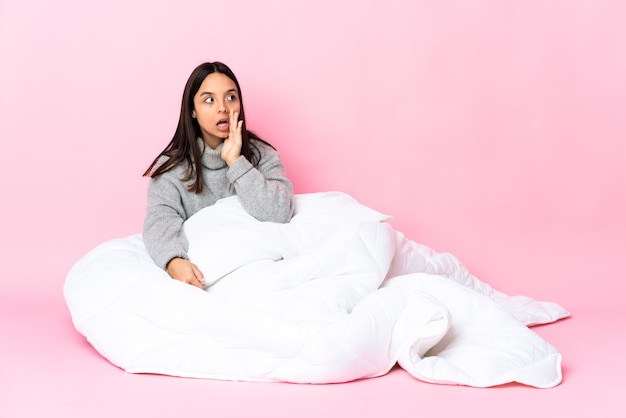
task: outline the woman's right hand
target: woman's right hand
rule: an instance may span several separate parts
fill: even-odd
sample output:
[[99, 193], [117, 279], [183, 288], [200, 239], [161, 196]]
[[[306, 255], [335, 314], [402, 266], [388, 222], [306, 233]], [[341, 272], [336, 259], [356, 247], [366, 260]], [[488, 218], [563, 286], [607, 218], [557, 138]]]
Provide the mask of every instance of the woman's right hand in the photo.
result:
[[178, 257], [172, 259], [167, 265], [167, 271], [172, 278], [190, 284], [204, 290], [205, 280], [202, 273], [195, 264], [188, 260]]

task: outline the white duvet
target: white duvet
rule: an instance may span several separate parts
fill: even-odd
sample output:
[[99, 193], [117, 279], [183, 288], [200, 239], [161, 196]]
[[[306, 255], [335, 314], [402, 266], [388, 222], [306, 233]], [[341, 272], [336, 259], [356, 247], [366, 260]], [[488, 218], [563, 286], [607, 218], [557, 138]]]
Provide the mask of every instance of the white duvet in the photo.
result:
[[524, 297], [509, 297], [477, 279], [453, 256], [410, 241], [387, 224], [388, 217], [362, 205], [344, 193], [332, 192], [296, 195], [296, 214], [289, 224], [262, 223], [244, 212], [235, 196], [224, 200], [195, 214], [184, 225], [190, 244], [189, 255], [208, 279], [206, 291], [173, 280], [152, 262], [139, 235], [107, 241], [83, 257], [69, 272], [64, 290], [74, 325], [107, 360], [129, 372], [233, 380], [314, 383], [341, 382], [384, 375], [397, 363], [417, 379], [429, 382], [485, 387], [514, 382], [544, 388], [556, 386], [561, 380], [561, 356], [557, 350], [527, 326], [551, 322], [569, 315], [561, 306]]

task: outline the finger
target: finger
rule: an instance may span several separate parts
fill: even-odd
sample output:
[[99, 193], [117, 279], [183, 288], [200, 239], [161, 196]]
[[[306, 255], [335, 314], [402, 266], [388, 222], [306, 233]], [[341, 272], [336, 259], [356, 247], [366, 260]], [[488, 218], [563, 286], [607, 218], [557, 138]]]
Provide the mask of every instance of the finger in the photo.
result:
[[242, 122], [238, 120], [239, 113], [238, 112], [234, 112], [233, 114], [232, 125], [232, 131], [236, 136], [240, 135], [241, 132], [240, 127], [240, 122]]
[[193, 278], [192, 282], [190, 284], [198, 288], [203, 290], [204, 288], [204, 284], [200, 282], [197, 278]]
[[194, 276], [192, 271], [189, 271], [187, 275], [179, 280], [185, 283], [201, 289], [204, 289], [204, 285], [199, 281], [199, 279]]
[[229, 118], [230, 119], [229, 121], [230, 131], [235, 133], [237, 121], [236, 117], [237, 115], [235, 111], [231, 109], [230, 111]]
[[198, 281], [200, 283], [203, 285], [204, 285], [206, 281], [205, 280], [203, 275], [199, 268], [194, 264], [192, 262], [191, 266], [195, 277]]
[[239, 120], [237, 124], [237, 133], [238, 137], [241, 137], [243, 125], [243, 120]]

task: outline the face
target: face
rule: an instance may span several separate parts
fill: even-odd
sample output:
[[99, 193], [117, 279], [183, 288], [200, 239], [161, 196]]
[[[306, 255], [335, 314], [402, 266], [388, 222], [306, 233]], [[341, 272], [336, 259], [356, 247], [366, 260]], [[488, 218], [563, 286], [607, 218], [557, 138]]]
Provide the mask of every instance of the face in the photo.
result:
[[231, 112], [236, 112], [240, 113], [241, 104], [238, 91], [234, 82], [226, 75], [219, 73], [211, 73], [204, 80], [194, 97], [194, 109], [192, 112], [192, 117], [196, 118], [201, 130], [202, 137], [206, 144], [215, 149], [225, 139], [229, 137], [229, 120]]

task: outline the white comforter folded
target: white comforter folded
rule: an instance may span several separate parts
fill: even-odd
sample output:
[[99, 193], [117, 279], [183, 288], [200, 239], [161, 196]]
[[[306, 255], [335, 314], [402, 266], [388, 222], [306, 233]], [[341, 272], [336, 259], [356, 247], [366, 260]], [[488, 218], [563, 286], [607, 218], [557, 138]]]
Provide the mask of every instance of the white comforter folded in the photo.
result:
[[208, 281], [206, 292], [171, 279], [152, 262], [139, 235], [108, 241], [88, 253], [69, 271], [64, 290], [74, 325], [106, 359], [129, 372], [235, 380], [310, 383], [342, 382], [386, 374], [396, 363], [422, 381], [486, 387], [514, 381], [537, 387], [553, 387], [561, 381], [561, 357], [558, 351], [526, 326], [551, 322], [569, 315], [561, 306], [524, 297], [509, 297], [473, 277], [456, 258], [410, 241], [385, 222], [388, 217], [362, 205], [341, 192], [296, 195], [296, 214], [289, 224], [262, 223], [244, 212], [235, 196], [198, 212], [185, 223], [190, 258], [200, 267]]

